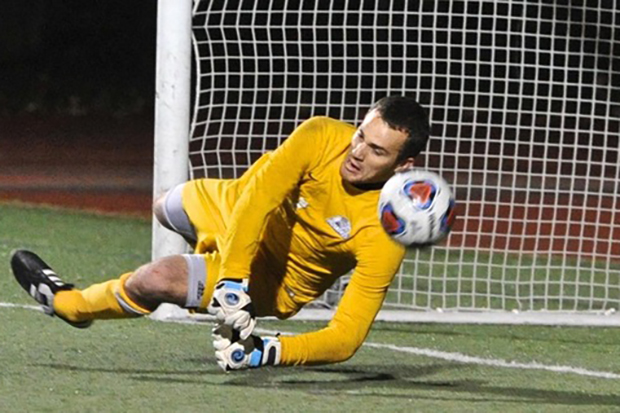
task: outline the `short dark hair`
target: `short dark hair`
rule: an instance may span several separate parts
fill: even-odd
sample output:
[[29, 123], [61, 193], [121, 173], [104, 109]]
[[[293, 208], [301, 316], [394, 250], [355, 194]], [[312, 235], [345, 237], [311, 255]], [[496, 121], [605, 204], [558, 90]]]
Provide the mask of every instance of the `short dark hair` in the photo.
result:
[[406, 96], [389, 96], [381, 99], [374, 104], [369, 111], [377, 110], [383, 121], [387, 123], [390, 128], [400, 131], [405, 132], [408, 136], [398, 156], [398, 161], [417, 156], [426, 147], [430, 134], [430, 128], [428, 116], [423, 108], [414, 98]]

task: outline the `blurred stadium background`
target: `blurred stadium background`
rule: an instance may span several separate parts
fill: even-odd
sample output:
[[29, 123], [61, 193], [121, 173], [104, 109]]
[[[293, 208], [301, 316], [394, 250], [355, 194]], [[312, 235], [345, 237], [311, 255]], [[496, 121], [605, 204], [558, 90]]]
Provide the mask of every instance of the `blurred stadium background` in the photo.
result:
[[11, 1], [3, 3], [0, 24], [2, 31], [0, 40], [0, 198], [50, 203], [101, 210], [149, 214], [152, 188], [152, 155], [155, 67], [156, 2], [143, 0], [124, 2], [116, 0], [89, 2], [66, 0], [55, 2], [37, 0], [29, 2]]

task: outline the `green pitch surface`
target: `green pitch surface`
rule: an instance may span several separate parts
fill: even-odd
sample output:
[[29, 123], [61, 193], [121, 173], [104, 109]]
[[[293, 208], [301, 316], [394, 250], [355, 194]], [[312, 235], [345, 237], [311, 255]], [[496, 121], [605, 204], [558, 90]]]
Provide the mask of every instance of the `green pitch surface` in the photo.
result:
[[[620, 407], [620, 329], [594, 328], [434, 325], [376, 323], [365, 345], [352, 360], [338, 365], [291, 368], [273, 368], [225, 374], [216, 366], [210, 339], [210, 324], [178, 324], [158, 322], [149, 319], [97, 322], [89, 330], [78, 330], [25, 306], [34, 303], [18, 286], [8, 268], [9, 252], [16, 248], [29, 248], [41, 254], [67, 280], [82, 286], [112, 278], [149, 260], [150, 223], [140, 220], [12, 205], [0, 205], [0, 298], [0, 412], [45, 411], [81, 412], [160, 411], [376, 411], [459, 411], [597, 411], [618, 411]], [[292, 333], [319, 329], [324, 323], [262, 322], [258, 328]]]

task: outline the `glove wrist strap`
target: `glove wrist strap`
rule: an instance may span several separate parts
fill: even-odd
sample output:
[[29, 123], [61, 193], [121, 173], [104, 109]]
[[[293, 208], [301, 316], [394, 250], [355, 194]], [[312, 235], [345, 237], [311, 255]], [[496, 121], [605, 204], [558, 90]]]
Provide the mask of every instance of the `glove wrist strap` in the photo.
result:
[[255, 350], [250, 354], [249, 367], [257, 367], [269, 365], [275, 366], [280, 364], [281, 354], [281, 343], [277, 337], [267, 337], [261, 338], [254, 336], [254, 340]]

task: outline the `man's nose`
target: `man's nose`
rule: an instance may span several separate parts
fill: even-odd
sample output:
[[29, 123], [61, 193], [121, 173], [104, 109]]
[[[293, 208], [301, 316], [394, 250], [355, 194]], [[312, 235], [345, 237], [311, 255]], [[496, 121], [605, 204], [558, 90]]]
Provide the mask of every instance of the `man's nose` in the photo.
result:
[[357, 159], [358, 160], [363, 160], [366, 152], [366, 145], [363, 143], [359, 144], [353, 148], [352, 153], [353, 157]]

